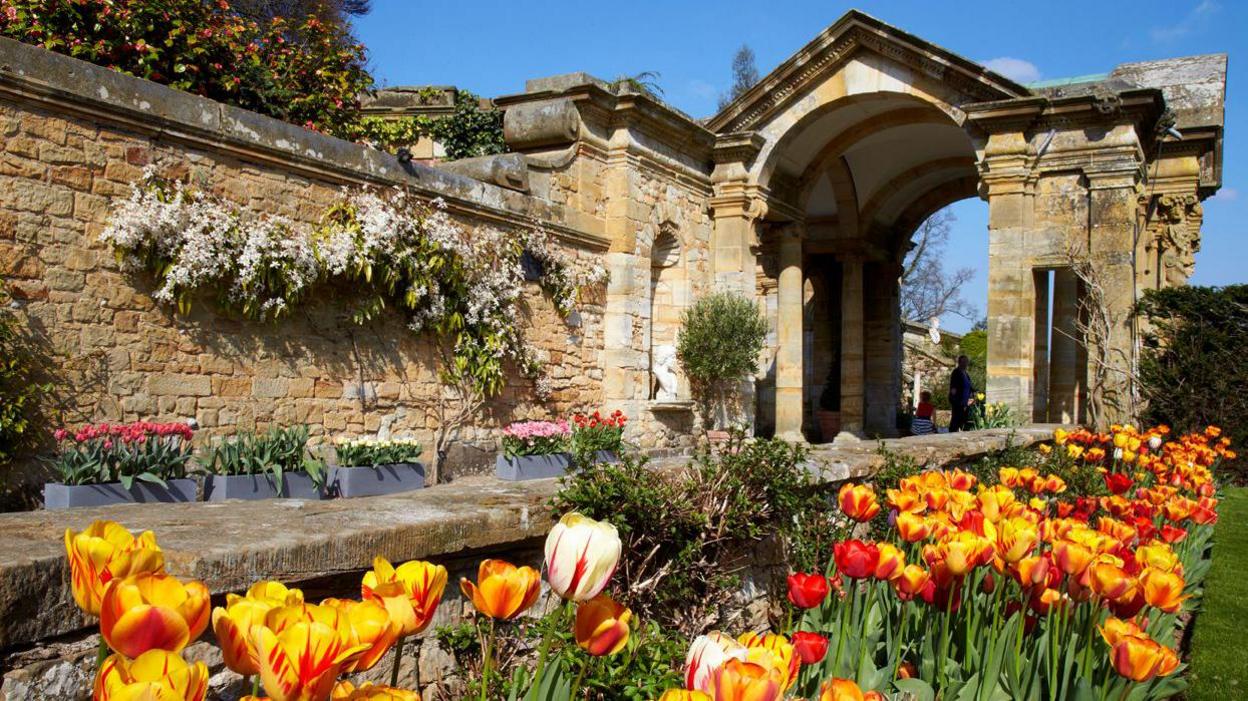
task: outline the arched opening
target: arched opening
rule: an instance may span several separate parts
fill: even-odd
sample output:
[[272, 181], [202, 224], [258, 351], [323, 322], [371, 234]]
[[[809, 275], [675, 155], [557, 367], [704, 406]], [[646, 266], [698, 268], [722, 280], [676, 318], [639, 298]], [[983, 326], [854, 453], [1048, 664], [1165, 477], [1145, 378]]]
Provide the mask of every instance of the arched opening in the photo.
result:
[[688, 303], [689, 285], [685, 268], [682, 264], [680, 241], [670, 228], [664, 227], [657, 236], [651, 249], [650, 294], [650, 339], [652, 375], [650, 385], [649, 399], [661, 401], [674, 401], [686, 395], [680, 386], [675, 367], [675, 352], [681, 312]]

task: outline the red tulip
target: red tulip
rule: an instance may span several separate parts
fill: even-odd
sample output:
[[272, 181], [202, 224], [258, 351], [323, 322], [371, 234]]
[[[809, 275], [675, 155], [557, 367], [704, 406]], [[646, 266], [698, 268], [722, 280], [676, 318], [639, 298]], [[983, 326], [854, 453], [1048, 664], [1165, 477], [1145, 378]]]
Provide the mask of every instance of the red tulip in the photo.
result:
[[853, 579], [861, 579], [873, 576], [879, 560], [879, 550], [875, 544], [867, 543], [857, 539], [834, 543], [834, 556], [838, 572]]
[[826, 637], [812, 632], [800, 631], [792, 634], [791, 642], [803, 665], [810, 665], [822, 661], [826, 656], [829, 646], [829, 641]]
[[1121, 495], [1130, 489], [1132, 485], [1132, 479], [1127, 475], [1123, 473], [1118, 473], [1106, 473], [1104, 476], [1105, 483], [1108, 490], [1115, 495]]
[[826, 577], [820, 574], [794, 573], [788, 576], [788, 599], [794, 606], [804, 609], [810, 609], [820, 606], [829, 593], [829, 585]]

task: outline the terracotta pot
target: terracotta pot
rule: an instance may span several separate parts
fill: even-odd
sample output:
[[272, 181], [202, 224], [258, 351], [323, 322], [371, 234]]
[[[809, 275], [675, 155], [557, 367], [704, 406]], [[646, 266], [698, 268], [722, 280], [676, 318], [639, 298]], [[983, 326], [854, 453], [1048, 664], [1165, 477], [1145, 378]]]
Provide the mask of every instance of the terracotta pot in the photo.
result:
[[708, 441], [714, 444], [721, 444], [726, 442], [730, 439], [731, 435], [727, 430], [708, 430], [706, 434]]
[[820, 430], [820, 434], [823, 441], [828, 442], [832, 441], [840, 431], [841, 425], [841, 413], [838, 411], [831, 411], [820, 409], [816, 411], [816, 417]]

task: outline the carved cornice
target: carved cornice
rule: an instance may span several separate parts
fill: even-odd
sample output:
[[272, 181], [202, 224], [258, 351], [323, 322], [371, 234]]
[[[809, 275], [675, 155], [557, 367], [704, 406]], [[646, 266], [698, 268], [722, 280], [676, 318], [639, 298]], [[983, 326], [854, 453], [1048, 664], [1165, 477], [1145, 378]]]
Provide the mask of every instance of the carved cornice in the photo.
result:
[[766, 142], [766, 138], [756, 132], [735, 132], [718, 135], [713, 150], [713, 159], [716, 164], [740, 162], [748, 169]]
[[708, 123], [710, 130], [721, 133], [755, 129], [770, 116], [814, 84], [819, 77], [838, 68], [859, 51], [867, 50], [901, 64], [958, 92], [968, 103], [1029, 95], [1026, 88], [956, 55], [859, 12], [851, 11], [809, 43], [748, 91], [736, 99]]

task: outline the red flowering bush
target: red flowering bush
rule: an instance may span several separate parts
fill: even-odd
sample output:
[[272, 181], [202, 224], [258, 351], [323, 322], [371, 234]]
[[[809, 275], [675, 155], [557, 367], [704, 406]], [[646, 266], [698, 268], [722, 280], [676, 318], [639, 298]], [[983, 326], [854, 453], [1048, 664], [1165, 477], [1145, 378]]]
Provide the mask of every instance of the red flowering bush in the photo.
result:
[[74, 485], [119, 482], [128, 489], [135, 479], [161, 484], [170, 479], [183, 478], [186, 473], [186, 465], [192, 454], [191, 441], [194, 430], [186, 423], [164, 423], [137, 422], [128, 424], [102, 424], [85, 426], [73, 432], [59, 428], [54, 435], [58, 443], [57, 453], [52, 463], [64, 484]]
[[0, 0], [0, 34], [89, 62], [311, 128], [337, 134], [359, 118], [358, 94], [373, 84], [366, 70], [364, 47], [353, 42], [343, 26], [311, 17], [297, 23], [279, 19], [264, 25], [237, 15], [225, 0], [74, 0]]

